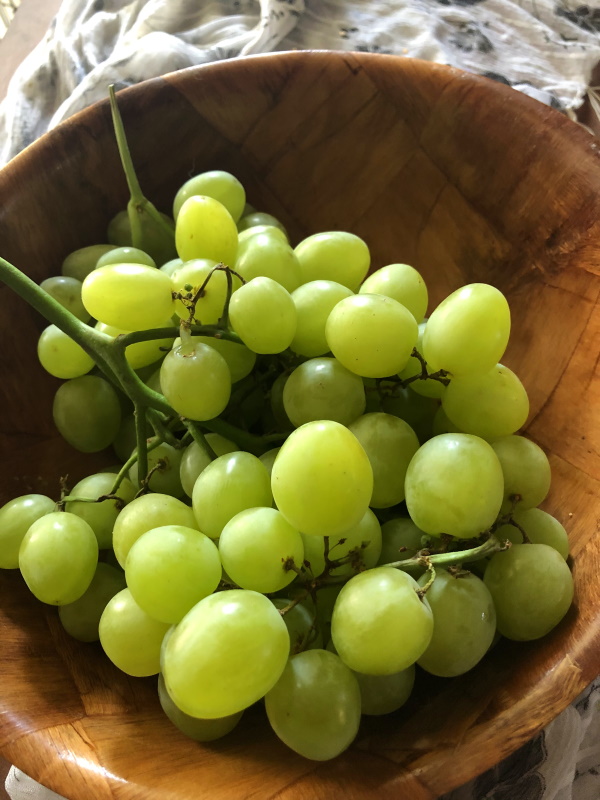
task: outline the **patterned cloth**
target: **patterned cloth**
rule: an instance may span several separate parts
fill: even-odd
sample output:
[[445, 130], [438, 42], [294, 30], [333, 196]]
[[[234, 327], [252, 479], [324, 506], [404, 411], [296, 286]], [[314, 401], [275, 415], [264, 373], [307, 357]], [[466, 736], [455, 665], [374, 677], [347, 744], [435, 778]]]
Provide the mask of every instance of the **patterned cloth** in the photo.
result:
[[[264, 0], [103, 0], [65, 0], [46, 37], [17, 70], [0, 109], [0, 163], [4, 163], [48, 129], [79, 110], [104, 97], [109, 82], [122, 87], [178, 69], [236, 56], [293, 49], [324, 49], [398, 54], [449, 64], [496, 79], [564, 111], [579, 107], [587, 90], [593, 68], [600, 60], [600, 8], [581, 4], [581, 0]], [[445, 796], [442, 800], [597, 800], [600, 796], [600, 678], [538, 736], [489, 772]], [[64, 800], [13, 767], [5, 785], [11, 800]]]

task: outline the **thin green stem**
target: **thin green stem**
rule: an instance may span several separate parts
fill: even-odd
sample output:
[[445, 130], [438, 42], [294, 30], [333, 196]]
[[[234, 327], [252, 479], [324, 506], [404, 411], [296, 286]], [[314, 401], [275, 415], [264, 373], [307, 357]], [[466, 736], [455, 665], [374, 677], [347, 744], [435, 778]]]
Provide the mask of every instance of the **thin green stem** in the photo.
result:
[[[499, 541], [495, 536], [491, 535], [483, 544], [468, 549], [430, 555], [426, 556], [429, 563], [435, 566], [442, 566], [466, 563], [478, 560], [484, 557], [500, 551], [506, 549], [506, 544]], [[405, 569], [423, 565], [423, 556], [416, 555], [412, 558], [381, 565], [401, 569]]]
[[[177, 332], [173, 327], [164, 327], [150, 330], [136, 331], [120, 335], [114, 340], [118, 348], [123, 350], [128, 346], [140, 342], [161, 339], [172, 339], [176, 336]], [[190, 326], [187, 329], [192, 336], [211, 336], [218, 339], [222, 339], [242, 344], [240, 337], [232, 331], [224, 330], [216, 325], [202, 325], [198, 326]]]
[[217, 454], [210, 445], [197, 423], [191, 420], [181, 417], [181, 420], [187, 428], [193, 439], [209, 457], [211, 461], [217, 458]]
[[265, 436], [257, 436], [241, 429], [221, 419], [216, 418], [209, 421], [202, 422], [202, 426], [211, 432], [217, 433], [233, 441], [243, 449], [253, 453], [262, 454], [269, 445], [279, 443], [286, 439], [288, 434], [278, 433]]
[[180, 441], [171, 431], [167, 426], [167, 421], [163, 419], [163, 415], [155, 409], [149, 408], [146, 412], [147, 418], [157, 436], [169, 444], [173, 447], [178, 448], [181, 446]]
[[[128, 475], [130, 469], [138, 460], [137, 451], [135, 451], [123, 465], [117, 475], [112, 487], [111, 486], [110, 494], [114, 495], [118, 490], [122, 482]], [[159, 446], [162, 442], [161, 438], [157, 437], [147, 442], [146, 449], [147, 453]]]
[[135, 419], [136, 444], [138, 467], [138, 484], [141, 489], [144, 486], [148, 472], [148, 445], [146, 433], [146, 408], [140, 403], [135, 403], [135, 409], [134, 413]]

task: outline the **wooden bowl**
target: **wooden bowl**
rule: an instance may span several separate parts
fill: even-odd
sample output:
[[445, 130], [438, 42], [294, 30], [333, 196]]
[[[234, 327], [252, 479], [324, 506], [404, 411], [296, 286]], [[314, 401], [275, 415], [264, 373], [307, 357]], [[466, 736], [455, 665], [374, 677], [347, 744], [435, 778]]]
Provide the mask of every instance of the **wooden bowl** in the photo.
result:
[[[397, 714], [365, 721], [353, 748], [332, 762], [321, 764], [299, 758], [276, 739], [258, 709], [227, 739], [204, 747], [183, 738], [160, 713], [154, 679], [134, 680], [116, 671], [95, 645], [81, 645], [62, 632], [55, 610], [33, 601], [15, 571], [0, 576], [0, 635], [2, 659], [0, 745], [3, 755], [42, 783], [69, 798], [171, 800], [270, 798], [285, 800], [378, 797], [430, 800], [477, 775], [516, 749], [564, 709], [598, 672], [600, 644], [600, 538], [597, 534], [600, 488], [600, 449], [598, 352], [600, 339], [600, 162], [598, 141], [555, 111], [502, 85], [442, 66], [389, 56], [318, 52], [278, 54], [231, 61], [187, 70], [147, 82], [119, 95], [141, 185], [165, 211], [181, 181], [198, 171], [222, 167], [241, 178], [254, 205], [280, 217], [296, 240], [311, 232], [342, 227], [366, 238], [376, 267], [403, 260], [421, 269], [430, 288], [432, 307], [460, 284], [483, 280], [499, 287], [510, 300], [514, 329], [506, 361], [523, 378], [532, 402], [526, 432], [548, 452], [553, 470], [552, 492], [545, 505], [569, 530], [577, 599], [564, 622], [544, 640], [528, 644], [502, 643], [471, 673], [455, 680], [421, 680], [415, 698]], [[126, 204], [126, 194], [106, 102], [75, 116], [25, 151], [0, 172], [0, 251], [37, 281], [58, 272], [64, 256], [77, 247], [104, 240], [107, 221]], [[57, 495], [57, 476], [68, 472], [73, 480], [113, 461], [110, 455], [86, 457], [72, 452], [57, 436], [50, 416], [55, 383], [36, 364], [36, 335], [44, 323], [6, 288], [0, 288], [2, 501], [35, 489]]]

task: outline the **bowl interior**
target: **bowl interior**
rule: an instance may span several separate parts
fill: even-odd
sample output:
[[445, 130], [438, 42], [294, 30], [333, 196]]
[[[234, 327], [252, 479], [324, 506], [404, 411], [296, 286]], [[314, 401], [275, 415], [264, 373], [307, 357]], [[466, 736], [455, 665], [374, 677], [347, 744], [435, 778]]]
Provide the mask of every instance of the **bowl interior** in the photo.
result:
[[[550, 455], [554, 483], [545, 507], [565, 524], [570, 534], [577, 603], [558, 629], [540, 643], [497, 647], [470, 675], [450, 681], [422, 680], [413, 701], [399, 713], [365, 723], [352, 750], [327, 766], [308, 762], [287, 751], [268, 730], [260, 713], [251, 712], [239, 731], [219, 744], [200, 747], [183, 739], [160, 715], [153, 680], [134, 681], [116, 672], [95, 646], [83, 646], [64, 635], [53, 611], [33, 602], [14, 573], [1, 576], [0, 627], [5, 644], [0, 745], [7, 757], [52, 788], [71, 797], [74, 786], [92, 785], [94, 797], [198, 798], [198, 784], [211, 786], [211, 797], [298, 796], [396, 796], [402, 787], [416, 798], [434, 798], [494, 764], [546, 724], [595, 676], [600, 632], [600, 595], [593, 565], [600, 555], [595, 534], [600, 473], [598, 348], [600, 276], [600, 163], [597, 141], [556, 112], [505, 87], [449, 68], [395, 57], [336, 53], [288, 53], [229, 61], [185, 71], [142, 84], [118, 95], [134, 159], [144, 191], [162, 210], [169, 211], [174, 192], [187, 177], [206, 169], [229, 169], [244, 183], [251, 204], [281, 218], [295, 241], [318, 230], [346, 229], [366, 238], [375, 268], [394, 262], [409, 262], [422, 272], [430, 290], [430, 310], [453, 289], [468, 282], [491, 282], [505, 293], [512, 309], [513, 331], [505, 362], [518, 373], [530, 394], [531, 414], [525, 430]], [[62, 259], [75, 248], [103, 241], [108, 220], [125, 206], [127, 197], [106, 102], [73, 117], [23, 153], [0, 172], [0, 253], [37, 281], [59, 272]], [[112, 455], [80, 456], [57, 437], [50, 414], [57, 383], [38, 368], [35, 349], [43, 321], [3, 286], [0, 290], [1, 369], [0, 502], [32, 490], [56, 494], [59, 473], [75, 479], [113, 461]]]

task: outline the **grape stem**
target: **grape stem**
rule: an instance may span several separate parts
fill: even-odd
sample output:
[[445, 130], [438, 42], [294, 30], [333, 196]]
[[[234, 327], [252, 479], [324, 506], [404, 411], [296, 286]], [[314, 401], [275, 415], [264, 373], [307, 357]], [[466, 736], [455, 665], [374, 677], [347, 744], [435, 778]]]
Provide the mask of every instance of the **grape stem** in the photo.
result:
[[[123, 465], [117, 475], [110, 492], [111, 496], [115, 494], [131, 468], [138, 461], [137, 451], [135, 451]], [[163, 441], [160, 437], [156, 437], [147, 442], [147, 446], [146, 449], [147, 453], [159, 446]]]
[[146, 432], [146, 407], [142, 404], [137, 402], [134, 409], [137, 457], [138, 465], [138, 483], [140, 491], [147, 485], [146, 481], [148, 474], [148, 452], [147, 447], [148, 445]]
[[216, 453], [209, 443], [198, 425], [192, 420], [187, 419], [183, 417], [179, 417], [194, 440], [212, 461], [218, 457]]
[[[130, 345], [140, 342], [158, 339], [173, 339], [175, 330], [171, 327], [160, 328], [140, 331], [136, 331], [125, 334], [119, 334], [114, 340], [118, 348], [123, 350]], [[240, 337], [232, 331], [224, 330], [217, 325], [197, 325], [187, 327], [187, 329], [192, 336], [207, 336], [242, 344]]]
[[434, 582], [436, 577], [436, 573], [434, 565], [431, 560], [431, 557], [425, 555], [421, 560], [422, 565], [425, 566], [429, 574], [429, 578], [426, 584], [417, 590], [415, 591], [421, 600], [424, 598], [428, 590], [430, 589]]

